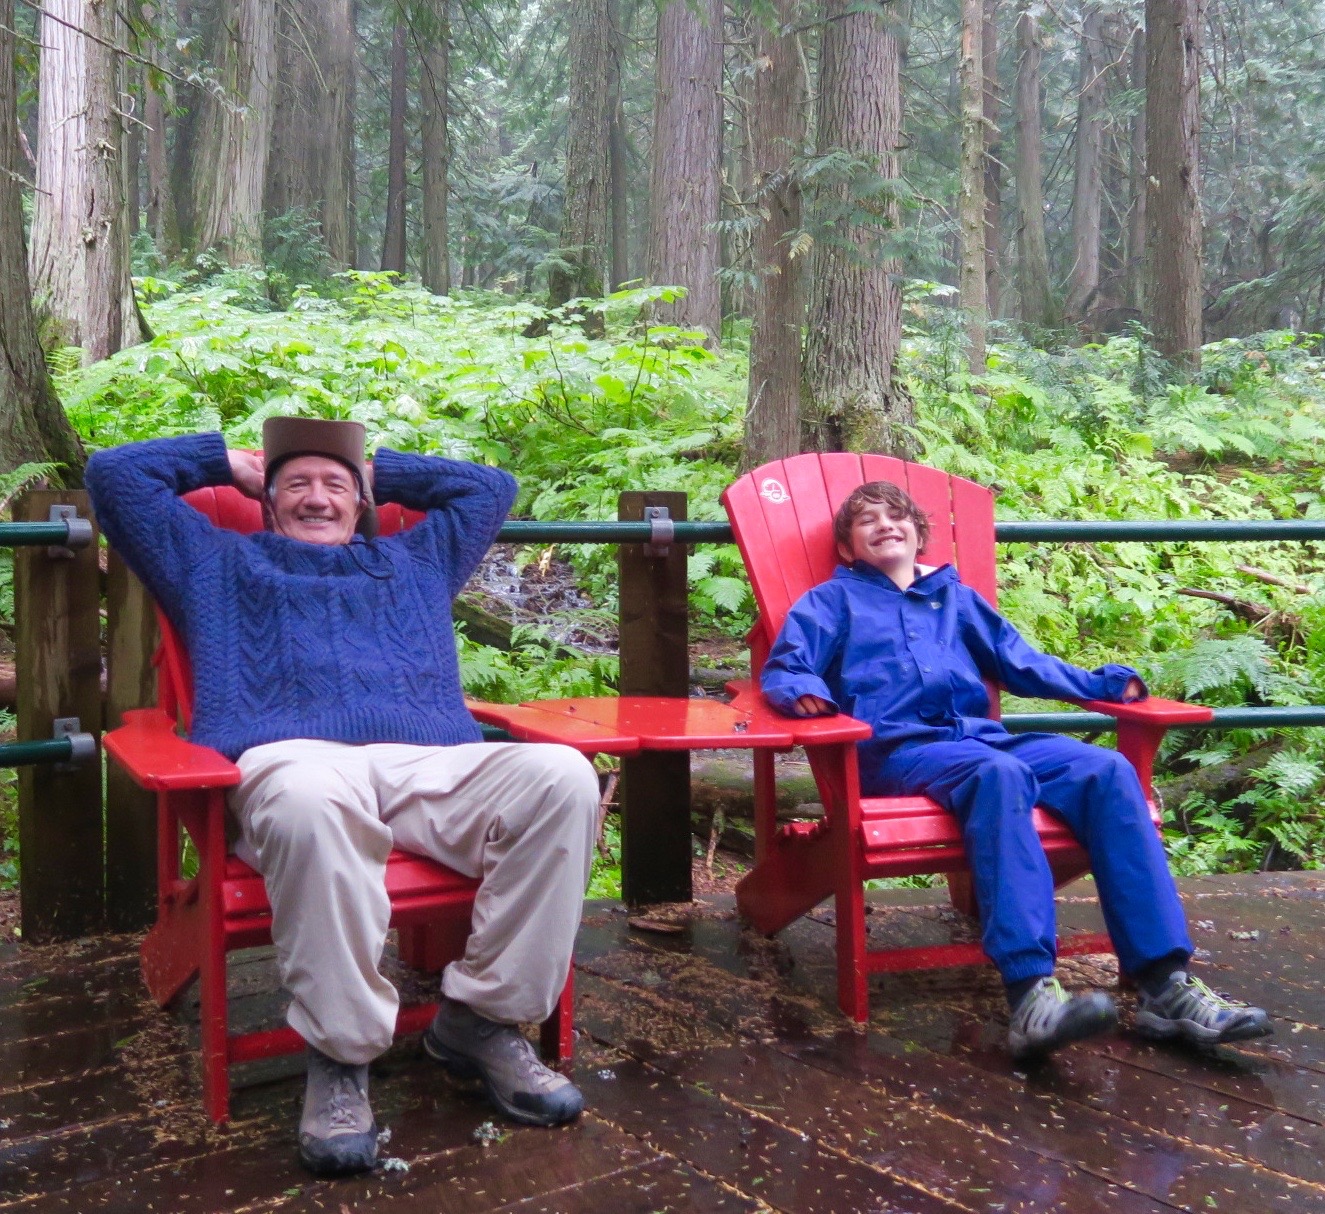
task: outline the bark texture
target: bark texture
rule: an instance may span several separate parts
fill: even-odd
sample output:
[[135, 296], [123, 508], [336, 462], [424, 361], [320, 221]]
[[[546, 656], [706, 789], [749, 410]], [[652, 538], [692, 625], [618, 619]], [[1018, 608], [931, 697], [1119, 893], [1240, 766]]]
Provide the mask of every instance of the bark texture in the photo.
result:
[[[603, 296], [609, 230], [608, 223], [611, 185], [609, 139], [612, 105], [612, 33], [610, 0], [571, 0], [569, 48], [569, 117], [564, 205], [560, 257], [566, 265], [554, 268], [549, 275], [549, 306], [557, 308], [573, 298], [595, 298]], [[584, 318], [587, 331], [602, 332], [601, 317], [591, 313]]]
[[1016, 169], [1019, 316], [1024, 323], [1047, 328], [1055, 327], [1058, 319], [1052, 301], [1045, 227], [1042, 170], [1041, 70], [1042, 42], [1038, 19], [1030, 0], [1022, 0], [1017, 27], [1019, 53], [1015, 102], [1017, 130]]
[[655, 318], [660, 322], [703, 331], [716, 341], [721, 326], [721, 293], [717, 277], [720, 261], [720, 239], [715, 227], [720, 215], [720, 183], [722, 48], [723, 0], [668, 0], [658, 19], [657, 65], [651, 181], [653, 203], [648, 262], [648, 277], [656, 284], [685, 286], [686, 298], [658, 307]]
[[450, 153], [448, 132], [449, 0], [430, 0], [426, 12], [416, 15], [416, 34], [424, 44], [420, 49], [421, 74], [420, 87], [422, 106], [422, 201], [423, 243], [421, 273], [423, 285], [434, 294], [448, 294], [451, 286], [448, 240], [448, 177]]
[[352, 0], [277, 0], [277, 81], [265, 199], [266, 214], [277, 215], [299, 209], [318, 221], [329, 255], [341, 266], [353, 265], [354, 255], [350, 210], [353, 181], [348, 174], [347, 146], [352, 137], [352, 107], [355, 42]]
[[998, 0], [983, 0], [982, 59], [983, 110], [984, 126], [985, 265], [987, 314], [991, 319], [1000, 315], [1002, 303], [1003, 264], [1001, 214], [1002, 210], [1002, 179], [1003, 159], [1000, 92], [998, 70]]
[[41, 43], [38, 160], [30, 265], [36, 308], [45, 344], [81, 346], [86, 362], [99, 360], [142, 340], [145, 334], [130, 281], [130, 244], [126, 210], [119, 70], [112, 46], [118, 44], [115, 6], [95, 0], [48, 0], [41, 23]]
[[988, 316], [986, 251], [986, 211], [985, 168], [986, 160], [983, 35], [984, 15], [982, 0], [963, 0], [962, 11], [960, 63], [961, 119], [961, 157], [958, 212], [961, 241], [960, 276], [960, 302], [966, 318], [970, 366], [973, 374], [982, 375], [986, 368], [986, 332]]
[[65, 483], [78, 485], [86, 458], [51, 385], [32, 313], [19, 181], [18, 142], [11, 134], [16, 127], [16, 87], [12, 31], [14, 27], [14, 0], [0, 0], [0, 143], [0, 472], [9, 471], [27, 461], [58, 461], [66, 465]]
[[1099, 285], [1102, 199], [1102, 166], [1107, 59], [1104, 38], [1104, 19], [1100, 9], [1092, 5], [1084, 14], [1080, 53], [1073, 204], [1073, 265], [1067, 297], [1067, 312], [1072, 319], [1079, 321], [1090, 306]]
[[405, 24], [398, 20], [394, 28], [391, 62], [388, 174], [385, 227], [381, 269], [404, 274], [406, 260], [406, 226], [405, 201], [406, 177], [405, 154], [408, 61]]
[[224, 0], [213, 52], [221, 92], [207, 91], [202, 100], [193, 166], [194, 206], [198, 247], [215, 249], [233, 265], [262, 263], [262, 232], [276, 69], [276, 0]]
[[[1146, 146], [1146, 125], [1145, 108], [1143, 104], [1138, 109], [1131, 122], [1129, 157], [1129, 184], [1130, 202], [1128, 214], [1125, 286], [1125, 304], [1139, 314], [1144, 305], [1144, 258], [1146, 226], [1146, 205], [1148, 184], [1145, 166]], [[1144, 97], [1145, 83], [1145, 40], [1143, 30], [1137, 29], [1133, 36], [1130, 70], [1132, 89]]]
[[[842, 186], [837, 199], [844, 211], [865, 208], [873, 213], [873, 223], [844, 221], [816, 242], [807, 340], [803, 418], [808, 449], [906, 452], [910, 446], [905, 428], [914, 421], [913, 403], [894, 381], [893, 372], [901, 335], [900, 291], [897, 283], [898, 263], [881, 246], [895, 220], [895, 202], [887, 193], [850, 203], [850, 186]], [[872, 163], [883, 178], [894, 178], [901, 117], [898, 38], [875, 12], [853, 11], [849, 0], [828, 0], [821, 58], [817, 142], [821, 155], [837, 148]]]
[[803, 305], [799, 282], [803, 258], [793, 255], [791, 240], [801, 226], [801, 184], [792, 171], [794, 154], [802, 147], [805, 134], [805, 85], [794, 30], [799, 7], [797, 0], [777, 0], [773, 26], [756, 18], [754, 68], [750, 116], [754, 203], [760, 219], [752, 238], [752, 259], [760, 281], [751, 298], [752, 323], [748, 399], [744, 431], [743, 468], [748, 469], [798, 452], [801, 444], [800, 399]]
[[1147, 273], [1146, 318], [1158, 349], [1169, 358], [1192, 365], [1199, 363], [1202, 334], [1201, 282], [1202, 240], [1199, 192], [1199, 69], [1204, 0], [1146, 0], [1146, 159], [1150, 189], [1147, 196]]

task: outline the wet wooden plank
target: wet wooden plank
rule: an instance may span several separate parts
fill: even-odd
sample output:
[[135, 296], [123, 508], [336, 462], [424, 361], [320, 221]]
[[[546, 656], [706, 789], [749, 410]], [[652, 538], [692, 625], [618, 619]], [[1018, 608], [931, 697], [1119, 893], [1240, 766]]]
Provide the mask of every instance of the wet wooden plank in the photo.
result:
[[585, 1079], [586, 1096], [595, 1116], [602, 1117], [706, 1174], [721, 1176], [726, 1183], [779, 1209], [809, 1214], [836, 1214], [850, 1210], [893, 1211], [922, 1214], [963, 1208], [924, 1188], [910, 1184], [888, 1169], [827, 1148], [809, 1134], [789, 1129], [761, 1110], [736, 1107], [713, 1093], [723, 1087], [718, 1068], [705, 1064], [728, 1058], [725, 1049], [688, 1056], [704, 1077], [696, 1083], [682, 1082], [632, 1061]]
[[668, 1159], [661, 1159], [581, 1184], [570, 1191], [499, 1207], [501, 1211], [518, 1211], [522, 1214], [564, 1214], [572, 1207], [576, 1214], [735, 1214], [768, 1210], [760, 1201], [735, 1193], [693, 1170]]
[[[1041, 1208], [1055, 1200], [1075, 1211], [1156, 1211], [1158, 1202], [1105, 1182], [1065, 1158], [1052, 1159], [1027, 1148], [1019, 1139], [971, 1119], [958, 1107], [942, 1108], [901, 1087], [862, 1086], [851, 1074], [808, 1065], [793, 1054], [776, 1050], [728, 1051], [719, 1054], [685, 1058], [667, 1066], [685, 1080], [694, 1082], [701, 1068], [715, 1093], [822, 1143], [826, 1147], [887, 1171], [899, 1180], [967, 1207]], [[978, 1103], [982, 1097], [978, 1089], [969, 1095]]]
[[435, 1214], [442, 1208], [449, 1214], [476, 1214], [552, 1194], [562, 1194], [562, 1209], [576, 1209], [575, 1194], [580, 1187], [603, 1178], [627, 1173], [658, 1157], [654, 1151], [593, 1116], [584, 1116], [571, 1126], [558, 1129], [517, 1129], [486, 1145], [473, 1144], [413, 1159], [407, 1172], [378, 1172], [363, 1180], [335, 1185], [330, 1191], [325, 1183], [308, 1185], [294, 1198], [278, 1206], [283, 1211], [323, 1211], [329, 1206], [340, 1214], [362, 1214], [387, 1208], [394, 1214]]

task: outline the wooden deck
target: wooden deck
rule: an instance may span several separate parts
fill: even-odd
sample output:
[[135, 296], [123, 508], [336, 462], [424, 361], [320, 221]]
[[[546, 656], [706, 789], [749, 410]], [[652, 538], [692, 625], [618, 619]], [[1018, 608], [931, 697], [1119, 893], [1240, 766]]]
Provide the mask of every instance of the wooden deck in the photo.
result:
[[[1144, 1043], [1125, 1033], [1073, 1047], [1029, 1074], [1016, 1071], [1001, 1048], [1007, 1018], [992, 971], [967, 970], [876, 981], [868, 1032], [850, 1032], [832, 1008], [831, 915], [823, 909], [773, 942], [741, 932], [726, 900], [672, 911], [679, 931], [642, 931], [613, 907], [591, 906], [577, 949], [580, 1040], [576, 1071], [589, 1107], [577, 1125], [553, 1131], [504, 1126], [474, 1094], [450, 1086], [409, 1040], [374, 1066], [373, 1093], [387, 1164], [369, 1178], [315, 1183], [295, 1163], [292, 1137], [303, 1083], [298, 1075], [239, 1071], [233, 1123], [217, 1131], [202, 1122], [188, 1026], [153, 1009], [138, 982], [134, 937], [101, 937], [59, 947], [0, 946], [0, 1210], [125, 1211], [134, 1214], [269, 1210], [350, 1212], [607, 1211], [908, 1211], [1325, 1211], [1325, 874], [1272, 874], [1184, 882], [1189, 914], [1213, 984], [1270, 1008], [1279, 1029], [1270, 1042], [1200, 1056]], [[870, 930], [918, 944], [970, 931], [928, 893], [880, 896]], [[271, 1017], [274, 1002], [270, 963], [261, 956], [231, 967], [236, 1017]], [[1063, 965], [1067, 981], [1109, 981], [1111, 959], [1092, 958]], [[1060, 906], [1066, 925], [1095, 926], [1088, 886]]]

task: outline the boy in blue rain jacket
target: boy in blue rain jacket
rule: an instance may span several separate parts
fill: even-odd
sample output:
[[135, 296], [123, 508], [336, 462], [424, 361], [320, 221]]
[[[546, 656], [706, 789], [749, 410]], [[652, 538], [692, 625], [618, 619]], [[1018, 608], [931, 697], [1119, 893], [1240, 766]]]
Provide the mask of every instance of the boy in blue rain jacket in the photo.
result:
[[868, 796], [927, 795], [953, 813], [960, 825], [982, 920], [982, 945], [1003, 979], [1012, 1012], [1008, 1045], [1015, 1059], [1033, 1058], [1116, 1025], [1114, 1000], [1098, 990], [1069, 997], [1054, 977], [1056, 931], [1053, 879], [1030, 813], [1039, 804], [1063, 819], [1089, 855], [1104, 916], [1123, 970], [1139, 987], [1136, 1028], [1145, 1035], [1208, 1044], [1265, 1036], [1272, 1031], [1265, 1011], [1228, 1002], [1186, 972], [1193, 950], [1179, 898], [1135, 771], [1119, 753], [1053, 734], [1012, 735], [990, 717], [986, 678], [1021, 696], [1126, 702], [1146, 697], [1146, 687], [1131, 667], [1110, 664], [1091, 672], [1037, 651], [975, 591], [960, 583], [952, 565], [935, 568], [915, 562], [928, 536], [928, 519], [904, 490], [882, 480], [862, 485], [842, 504], [833, 523], [841, 567], [793, 605], [761, 675], [762, 692], [785, 715], [810, 716], [844, 712], [873, 726], [873, 736], [858, 745], [862, 792]]

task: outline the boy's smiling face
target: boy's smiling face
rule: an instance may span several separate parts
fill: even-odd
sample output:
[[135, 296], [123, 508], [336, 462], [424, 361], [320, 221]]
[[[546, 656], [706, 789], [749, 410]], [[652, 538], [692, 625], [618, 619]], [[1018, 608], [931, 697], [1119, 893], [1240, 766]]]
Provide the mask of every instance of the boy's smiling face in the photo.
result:
[[919, 547], [915, 521], [902, 510], [882, 503], [867, 503], [852, 521], [849, 546], [839, 544], [839, 553], [844, 563], [864, 562], [906, 588], [915, 578], [915, 561]]

